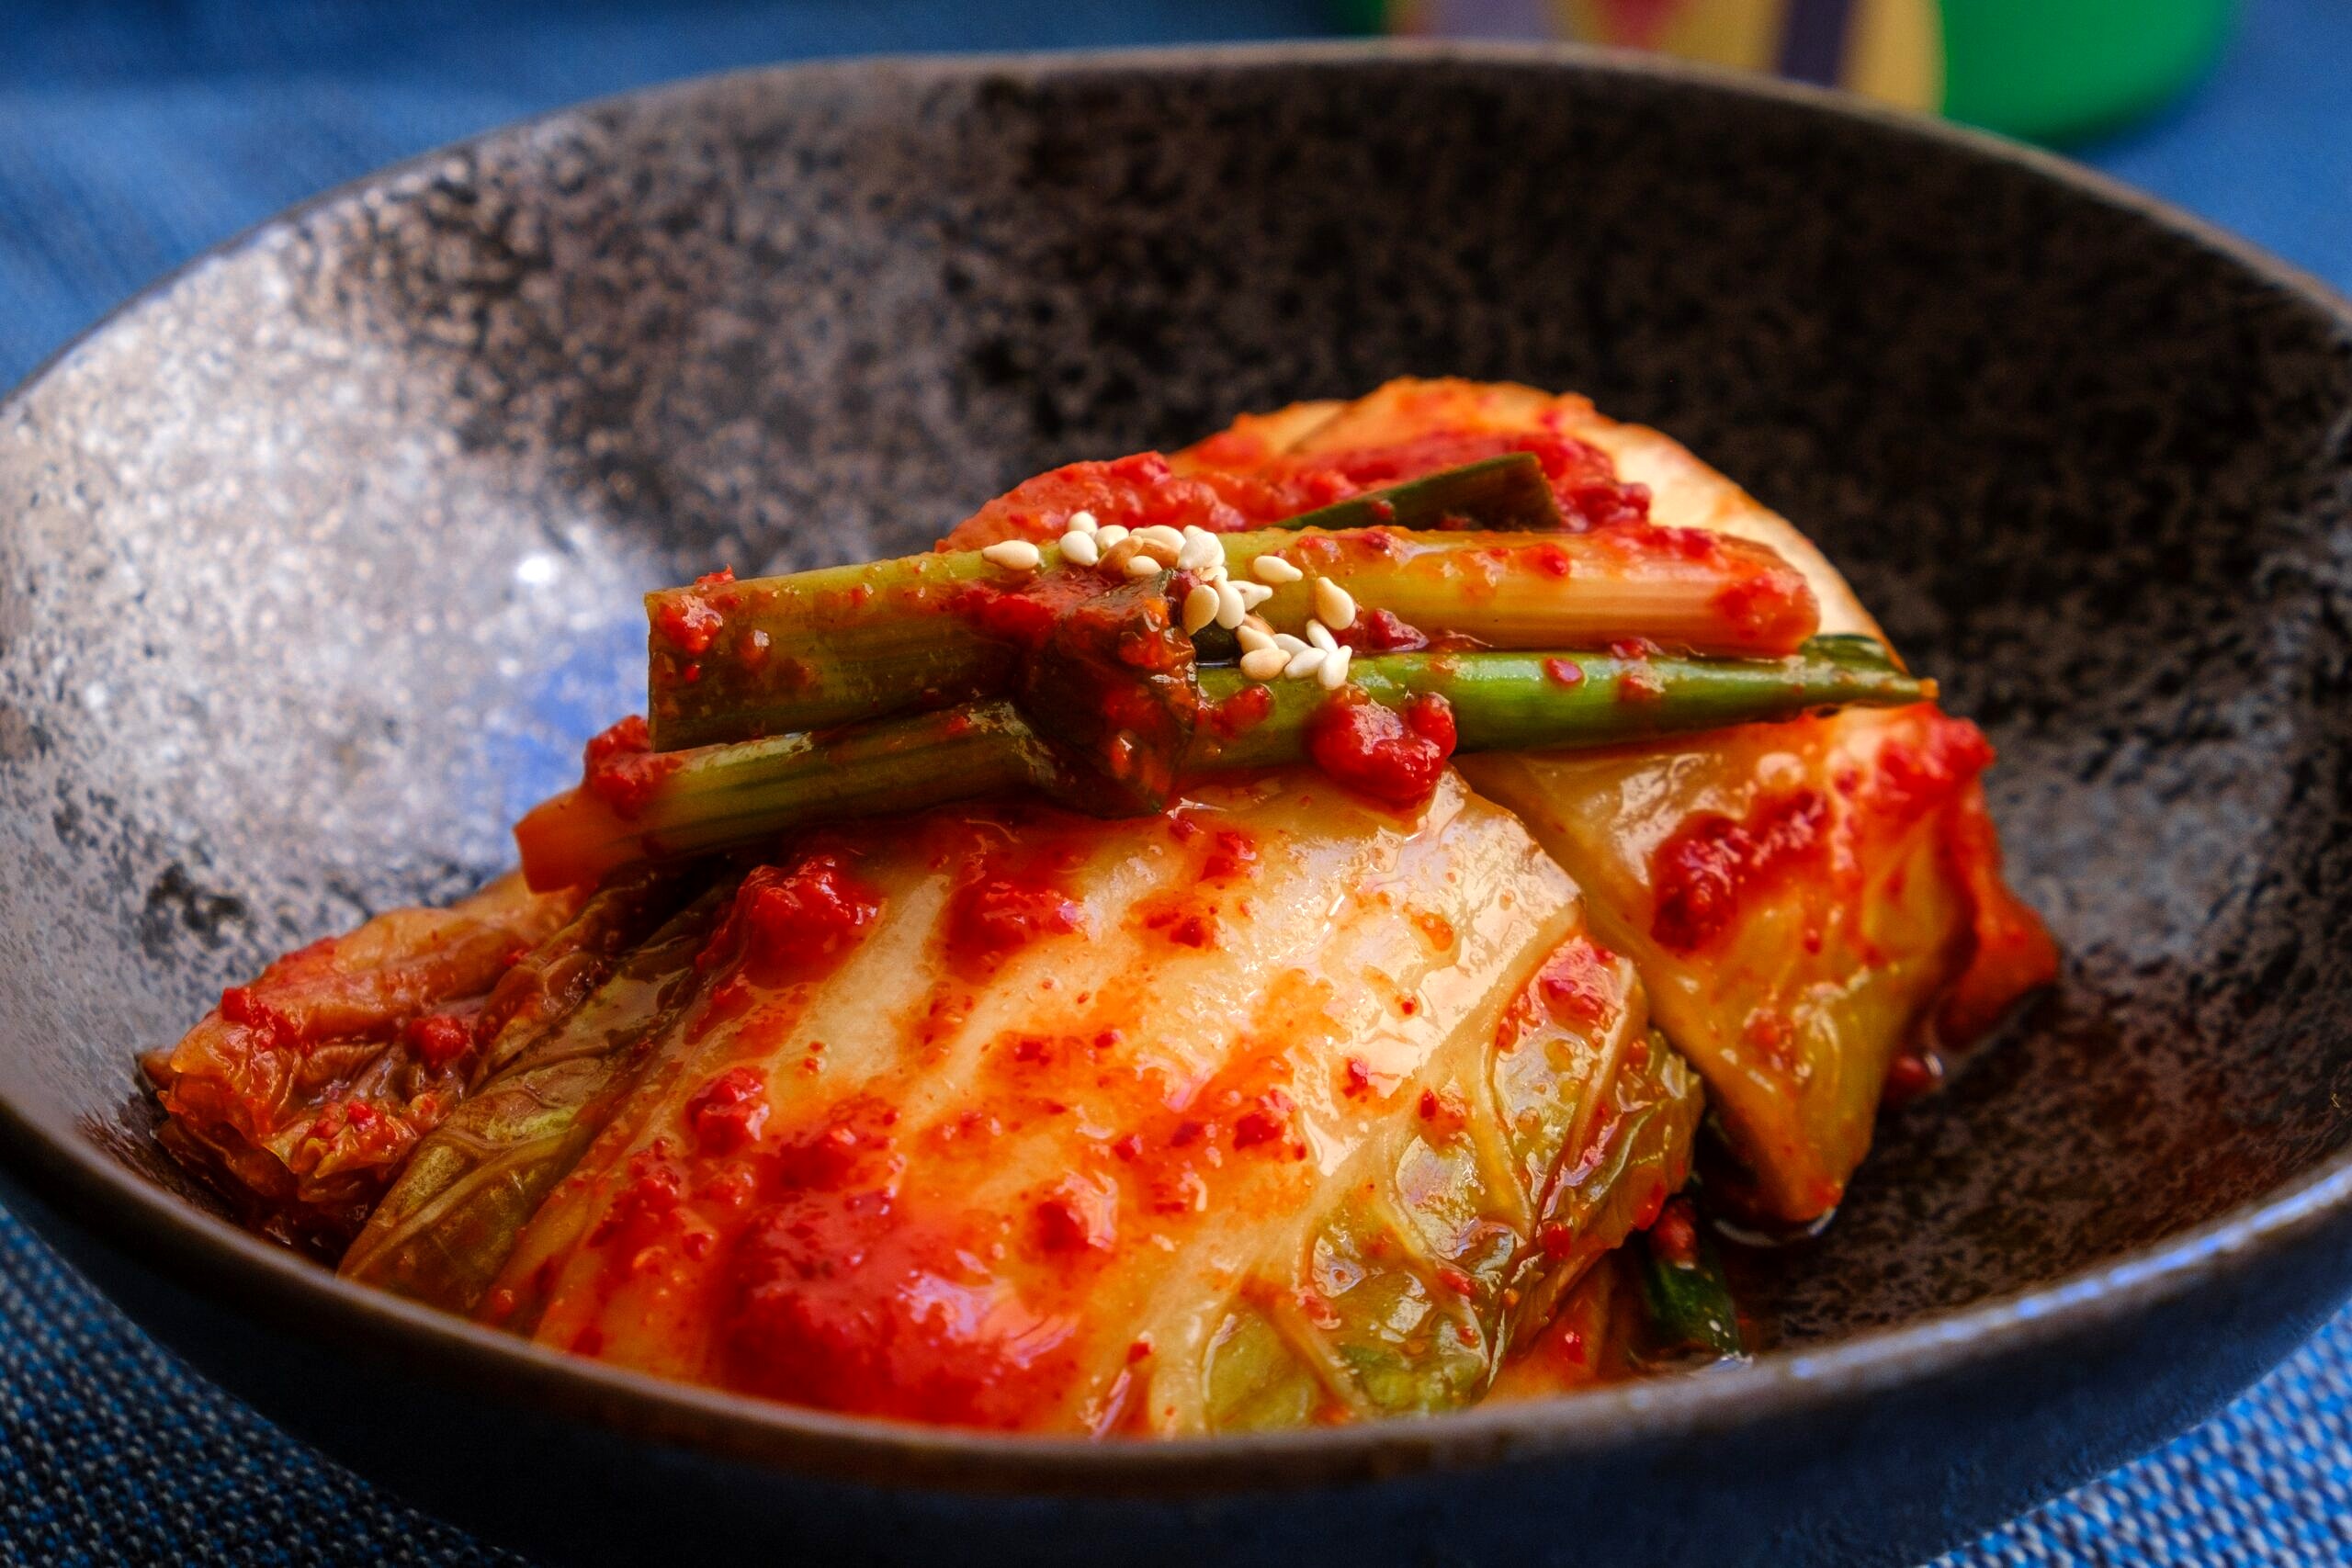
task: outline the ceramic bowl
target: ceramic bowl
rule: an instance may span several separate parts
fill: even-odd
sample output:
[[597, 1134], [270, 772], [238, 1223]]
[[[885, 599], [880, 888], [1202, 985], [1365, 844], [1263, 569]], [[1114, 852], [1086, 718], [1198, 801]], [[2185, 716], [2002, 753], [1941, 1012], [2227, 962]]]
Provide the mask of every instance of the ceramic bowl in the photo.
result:
[[[867, 1562], [1913, 1562], [2185, 1428], [2274, 1363], [2352, 1290], [2352, 314], [2318, 287], [2177, 215], [2042, 155], [1805, 91], [1555, 50], [1385, 47], [830, 64], [696, 81], [552, 116], [386, 172], [274, 220], [140, 298], [0, 404], [0, 1157], [8, 1200], [154, 1334], [277, 1421], [427, 1508], [557, 1562], [761, 1553]], [[1910, 654], [2001, 749], [1990, 787], [2018, 882], [2067, 950], [2063, 985], [1941, 1096], [1891, 1117], [1834, 1226], [1770, 1261], [1755, 1300], [1781, 1342], [1743, 1368], [1432, 1419], [1155, 1447], [1021, 1440], [850, 1420], [646, 1380], [356, 1289], [220, 1224], [153, 1155], [132, 1063], [274, 953], [391, 905], [454, 895], [506, 863], [511, 818], [573, 769], [581, 739], [639, 700], [639, 590], [728, 562], [747, 572], [919, 547], [985, 495], [1057, 460], [1184, 442], [1246, 409], [1361, 391], [1396, 373], [1453, 373], [1572, 389], [1685, 441], [1820, 539]]]

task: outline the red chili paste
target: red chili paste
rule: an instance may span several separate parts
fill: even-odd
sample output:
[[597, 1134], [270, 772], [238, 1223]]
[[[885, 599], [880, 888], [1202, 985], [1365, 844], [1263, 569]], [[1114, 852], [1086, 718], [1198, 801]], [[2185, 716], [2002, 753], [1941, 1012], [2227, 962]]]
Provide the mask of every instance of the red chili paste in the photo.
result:
[[1740, 821], [1720, 813], [1701, 813], [1688, 819], [1653, 853], [1651, 872], [1656, 906], [1651, 932], [1664, 946], [1681, 953], [1694, 952], [1717, 936], [1736, 916], [1743, 899], [1813, 859], [1825, 844], [1829, 820], [1828, 800], [1816, 790], [1803, 789], [1758, 799]]
[[1308, 726], [1308, 752], [1321, 769], [1340, 784], [1390, 807], [1409, 809], [1428, 802], [1456, 744], [1456, 734], [1450, 705], [1436, 693], [1415, 696], [1399, 713], [1375, 702], [1354, 687], [1342, 687], [1317, 714]]
[[646, 719], [631, 714], [588, 741], [584, 753], [583, 787], [625, 820], [635, 820], [659, 791], [662, 783], [683, 764], [684, 753], [654, 753]]

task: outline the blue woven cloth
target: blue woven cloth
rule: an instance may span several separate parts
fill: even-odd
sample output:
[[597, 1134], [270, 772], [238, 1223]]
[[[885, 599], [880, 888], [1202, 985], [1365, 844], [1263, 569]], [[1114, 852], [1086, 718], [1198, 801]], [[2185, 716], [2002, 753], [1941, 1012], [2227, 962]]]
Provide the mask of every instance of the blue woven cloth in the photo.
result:
[[[804, 0], [797, 4], [328, 0], [33, 6], [0, 4], [0, 386], [157, 274], [295, 199], [409, 153], [532, 112], [654, 80], [785, 58], [911, 49], [1034, 47], [1279, 36], [1316, 31], [1328, 14], [1315, 0], [1117, 0], [1091, 6], [1029, 0], [984, 6], [944, 0]], [[0, 1213], [0, 1562], [512, 1563], [322, 1460], [178, 1365], [88, 1291], [15, 1222]], [[2167, 1448], [1950, 1554], [1939, 1564], [2294, 1564], [2352, 1562], [2352, 1313], [2346, 1314], [2228, 1413]], [[2205, 90], [2161, 121], [2082, 153], [2097, 164], [2216, 220], [2346, 289], [2352, 288], [2352, 12], [2344, 0], [2252, 0], [2235, 48]]]

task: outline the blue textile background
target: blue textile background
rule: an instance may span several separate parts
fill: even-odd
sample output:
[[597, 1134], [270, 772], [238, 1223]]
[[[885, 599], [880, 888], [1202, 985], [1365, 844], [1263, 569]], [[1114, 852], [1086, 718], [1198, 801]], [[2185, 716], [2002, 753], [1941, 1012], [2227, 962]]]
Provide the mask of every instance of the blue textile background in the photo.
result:
[[[287, 204], [411, 152], [560, 104], [661, 79], [786, 58], [915, 49], [1023, 48], [1286, 36], [1317, 31], [1327, 13], [1315, 0], [1113, 0], [1098, 5], [895, 0], [505, 3], [495, 0], [155, 0], [155, 4], [0, 4], [0, 385], [11, 384], [45, 355], [154, 276]], [[174, 1562], [268, 1564], [512, 1562], [336, 1469], [174, 1363], [0, 1212], [0, 1560], [10, 1563]], [[2352, 1562], [2352, 1311], [2222, 1416], [2162, 1451], [1997, 1530], [1939, 1564], [2296, 1564]], [[2234, 49], [2201, 93], [2158, 121], [2078, 153], [2352, 290], [2352, 6], [2344, 0], [2251, 0]]]

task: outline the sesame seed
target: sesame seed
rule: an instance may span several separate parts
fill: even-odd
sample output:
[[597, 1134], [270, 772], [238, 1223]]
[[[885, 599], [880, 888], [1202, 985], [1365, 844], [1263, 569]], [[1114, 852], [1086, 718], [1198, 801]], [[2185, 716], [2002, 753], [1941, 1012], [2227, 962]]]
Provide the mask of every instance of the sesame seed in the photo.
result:
[[1306, 636], [1310, 644], [1326, 651], [1337, 650], [1338, 644], [1329, 628], [1318, 619], [1310, 618], [1306, 625]]
[[1278, 555], [1268, 554], [1259, 556], [1252, 561], [1250, 569], [1252, 574], [1260, 582], [1271, 585], [1300, 581], [1304, 574], [1299, 569]]
[[1254, 681], [1268, 682], [1283, 674], [1288, 661], [1287, 656], [1275, 649], [1263, 649], [1248, 651], [1239, 660], [1239, 668], [1245, 676]]
[[1136, 536], [1131, 541], [1131, 548], [1136, 555], [1149, 557], [1163, 569], [1174, 567], [1179, 551], [1168, 547], [1163, 541], [1156, 539], [1147, 540]]
[[1166, 548], [1171, 558], [1184, 547], [1185, 542], [1183, 536], [1177, 528], [1164, 525], [1146, 526], [1135, 531], [1132, 536], [1148, 547]]
[[1352, 625], [1356, 615], [1356, 606], [1352, 598], [1343, 587], [1328, 578], [1317, 578], [1314, 589], [1315, 603], [1319, 619], [1333, 629], [1345, 629]]
[[1095, 536], [1097, 543], [1101, 549], [1107, 551], [1128, 537], [1130, 532], [1123, 525], [1113, 525], [1100, 527]]
[[1336, 690], [1346, 681], [1352, 652], [1351, 649], [1343, 647], [1328, 655], [1317, 672], [1317, 681], [1326, 690]]
[[1234, 630], [1238, 643], [1245, 653], [1263, 650], [1279, 651], [1272, 636], [1245, 622]]
[[1273, 636], [1274, 644], [1287, 654], [1294, 654], [1309, 646], [1305, 640], [1292, 634], [1280, 632], [1275, 632]]
[[1223, 547], [1215, 536], [1194, 525], [1187, 525], [1182, 533], [1182, 547], [1178, 558], [1181, 565], [1192, 570], [1202, 570], [1214, 567], [1221, 570], [1224, 564]]
[[1250, 614], [1245, 616], [1244, 625], [1256, 631], [1271, 637], [1274, 635], [1272, 627], [1262, 616], [1254, 614]]
[[1313, 647], [1306, 647], [1290, 656], [1283, 671], [1284, 676], [1295, 679], [1302, 678], [1316, 671], [1324, 662], [1328, 656], [1326, 650]]
[[1251, 582], [1236, 583], [1246, 609], [1253, 610], [1272, 597], [1274, 591], [1271, 586]]
[[1098, 522], [1091, 511], [1080, 510], [1071, 513], [1067, 521], [1067, 528], [1071, 531], [1091, 533], [1098, 529]]
[[1091, 567], [1098, 564], [1102, 557], [1095, 535], [1074, 530], [1064, 535], [1059, 542], [1061, 550], [1066, 558], [1079, 566]]
[[983, 558], [998, 566], [1020, 571], [1035, 570], [1042, 558], [1036, 545], [1025, 540], [1012, 539], [1001, 541], [985, 547], [980, 552]]
[[1148, 554], [1139, 552], [1128, 558], [1123, 570], [1127, 577], [1139, 579], [1156, 575], [1165, 568]]
[[1227, 581], [1218, 581], [1214, 588], [1217, 600], [1216, 621], [1222, 626], [1230, 629], [1238, 627], [1243, 620], [1246, 611], [1236, 584]]
[[1187, 595], [1182, 608], [1182, 623], [1187, 636], [1198, 633], [1215, 618], [1218, 608], [1218, 595], [1215, 588], [1204, 584], [1193, 586]]

